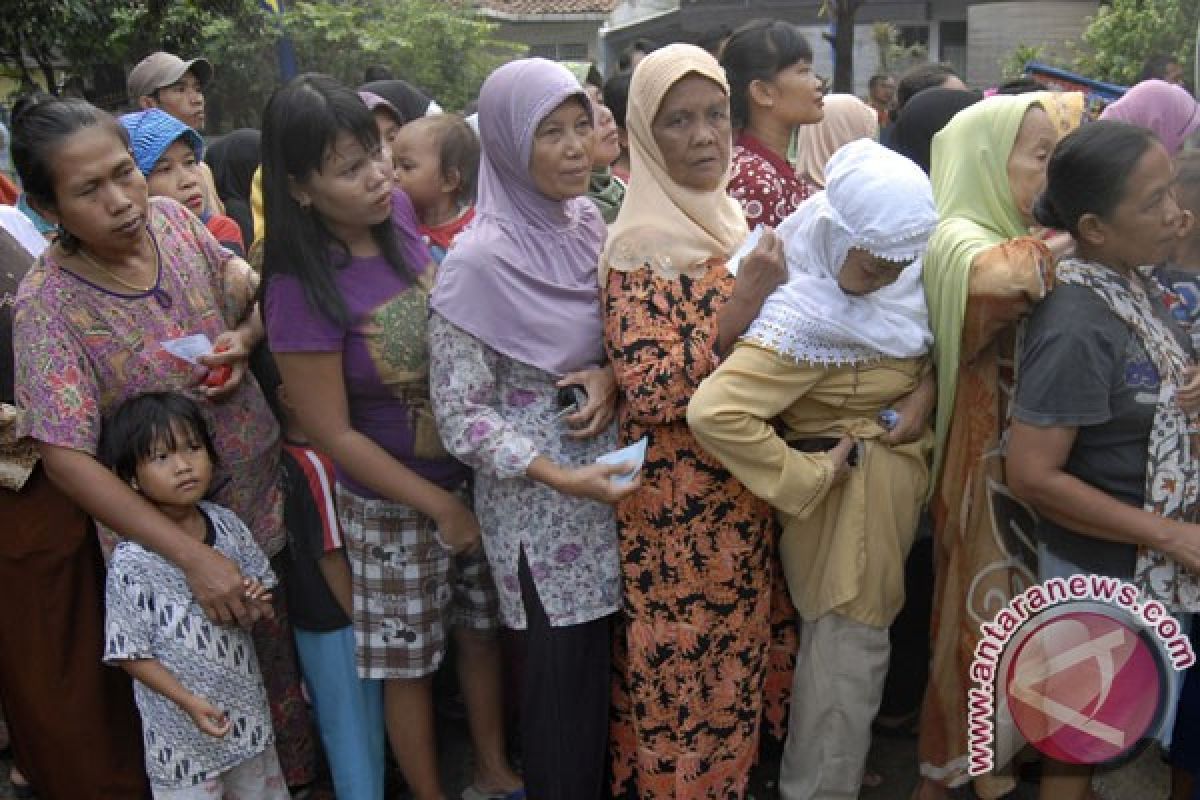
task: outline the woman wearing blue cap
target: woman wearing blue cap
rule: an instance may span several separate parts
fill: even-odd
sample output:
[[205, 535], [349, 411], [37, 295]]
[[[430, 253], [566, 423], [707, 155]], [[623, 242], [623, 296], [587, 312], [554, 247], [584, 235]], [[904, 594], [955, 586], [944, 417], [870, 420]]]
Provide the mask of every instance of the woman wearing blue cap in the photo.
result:
[[171, 115], [159, 109], [149, 109], [121, 116], [120, 121], [129, 133], [133, 155], [139, 170], [145, 175], [150, 196], [164, 196], [175, 200], [199, 217], [220, 244], [240, 255], [244, 255], [245, 249], [239, 226], [232, 218], [207, 210], [201, 168], [204, 142], [198, 133]]

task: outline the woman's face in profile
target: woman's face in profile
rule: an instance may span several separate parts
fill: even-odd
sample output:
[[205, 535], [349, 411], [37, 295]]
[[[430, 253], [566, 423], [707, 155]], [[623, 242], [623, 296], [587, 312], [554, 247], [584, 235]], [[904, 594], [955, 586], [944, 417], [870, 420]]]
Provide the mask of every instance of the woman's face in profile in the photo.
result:
[[1012, 198], [1019, 214], [1026, 224], [1033, 224], [1033, 204], [1046, 186], [1046, 171], [1049, 159], [1057, 143], [1058, 134], [1048, 114], [1041, 107], [1033, 106], [1026, 112], [1007, 162], [1007, 174]]
[[652, 134], [661, 153], [670, 178], [681, 187], [702, 191], [721, 190], [730, 162], [732, 139], [728, 96], [718, 83], [697, 74], [689, 74], [674, 84], [664, 97], [652, 124]]

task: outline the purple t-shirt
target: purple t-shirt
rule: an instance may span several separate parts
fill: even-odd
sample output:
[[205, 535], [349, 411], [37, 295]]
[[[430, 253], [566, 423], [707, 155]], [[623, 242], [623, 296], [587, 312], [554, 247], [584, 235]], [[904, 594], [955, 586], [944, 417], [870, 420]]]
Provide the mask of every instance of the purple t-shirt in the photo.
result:
[[[467, 477], [468, 469], [444, 452], [429, 405], [427, 336], [428, 292], [432, 282], [430, 255], [419, 234], [414, 210], [407, 195], [398, 190], [393, 197], [393, 219], [406, 265], [419, 276], [415, 285], [396, 273], [383, 257], [353, 258], [335, 274], [335, 283], [346, 305], [350, 323], [343, 328], [309, 304], [299, 280], [289, 275], [275, 276], [267, 287], [264, 315], [271, 351], [279, 353], [340, 351], [351, 425], [409, 468], [445, 489], [457, 488]], [[336, 464], [337, 478], [348, 489], [364, 497], [378, 496], [349, 477], [340, 464]]]

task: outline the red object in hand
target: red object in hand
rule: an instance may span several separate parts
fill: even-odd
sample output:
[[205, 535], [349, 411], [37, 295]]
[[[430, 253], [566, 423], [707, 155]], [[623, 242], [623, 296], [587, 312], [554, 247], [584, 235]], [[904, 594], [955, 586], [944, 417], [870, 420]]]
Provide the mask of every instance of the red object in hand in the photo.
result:
[[[204, 380], [204, 385], [211, 388], [218, 388], [228, 381], [232, 373], [232, 368], [228, 365], [223, 364], [210, 368]], [[225, 343], [220, 343], [214, 349], [214, 353], [226, 352], [229, 348], [229, 345]]]

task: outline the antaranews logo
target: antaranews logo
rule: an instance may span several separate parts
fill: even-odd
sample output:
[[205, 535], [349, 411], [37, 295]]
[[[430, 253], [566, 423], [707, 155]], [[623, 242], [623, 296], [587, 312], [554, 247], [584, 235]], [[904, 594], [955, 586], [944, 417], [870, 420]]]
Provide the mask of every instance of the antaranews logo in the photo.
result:
[[1079, 574], [1034, 585], [1012, 599], [990, 622], [983, 624], [969, 674], [974, 686], [969, 689], [969, 775], [976, 776], [991, 772], [995, 765], [997, 704], [1004, 704], [1020, 734], [1043, 754], [1067, 763], [1096, 765], [1121, 761], [1156, 733], [1162, 722], [1170, 694], [1171, 672], [1186, 669], [1195, 662], [1195, 654], [1178, 621], [1157, 601], [1143, 599], [1136, 586], [1113, 577]]

